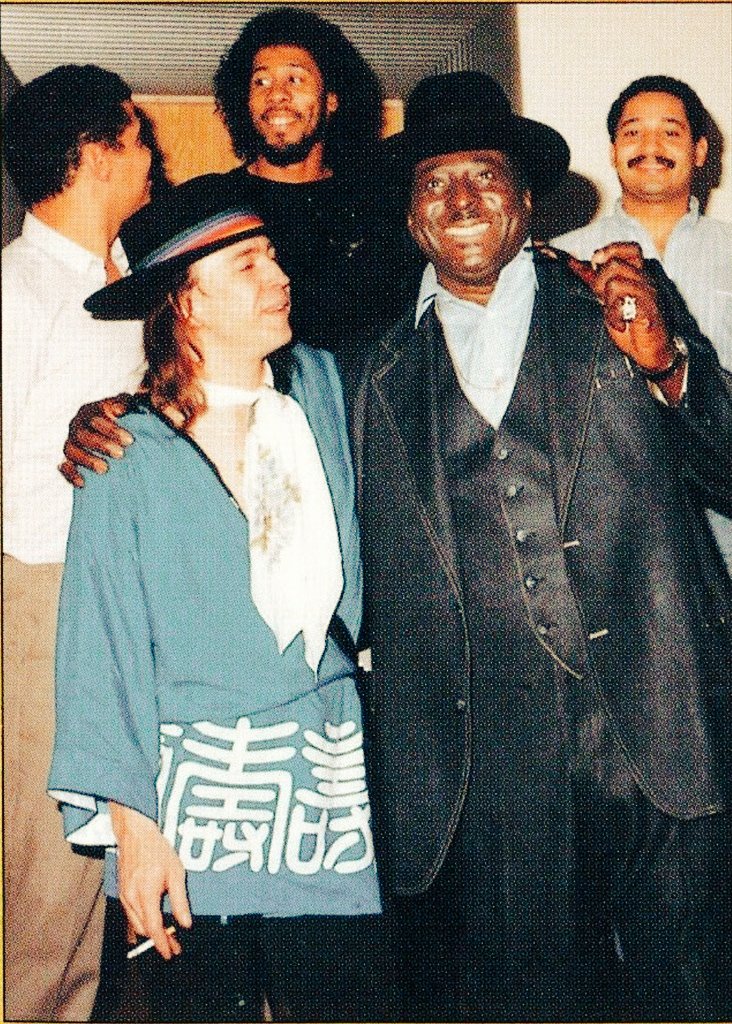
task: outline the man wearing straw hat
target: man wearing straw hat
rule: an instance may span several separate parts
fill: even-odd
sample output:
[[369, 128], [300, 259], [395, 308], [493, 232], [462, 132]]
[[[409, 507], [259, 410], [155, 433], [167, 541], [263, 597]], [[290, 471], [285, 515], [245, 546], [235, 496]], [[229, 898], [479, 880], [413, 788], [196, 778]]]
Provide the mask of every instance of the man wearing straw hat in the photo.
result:
[[730, 587], [703, 513], [704, 503], [730, 513], [732, 390], [711, 348], [657, 266], [644, 263], [637, 245], [612, 245], [594, 254], [592, 266], [529, 243], [531, 199], [560, 183], [570, 162], [566, 142], [551, 128], [513, 114], [498, 84], [484, 74], [464, 72], [423, 80], [409, 99], [401, 148], [404, 172], [411, 182], [408, 227], [429, 262], [416, 306], [380, 342], [369, 362], [356, 406], [355, 435], [373, 666], [368, 705], [370, 781], [379, 864], [416, 1020], [729, 1019], [729, 783]]

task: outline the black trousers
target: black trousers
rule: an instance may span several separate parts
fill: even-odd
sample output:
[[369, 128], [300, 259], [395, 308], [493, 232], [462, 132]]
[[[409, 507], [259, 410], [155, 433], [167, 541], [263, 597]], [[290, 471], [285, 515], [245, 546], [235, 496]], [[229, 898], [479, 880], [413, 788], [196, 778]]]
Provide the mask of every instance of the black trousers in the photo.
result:
[[92, 1021], [228, 1022], [265, 1020], [265, 1000], [274, 1021], [378, 1021], [399, 1019], [392, 959], [386, 953], [382, 916], [314, 916], [295, 918], [231, 917], [225, 925], [217, 918], [197, 917], [189, 933], [181, 929], [177, 933], [184, 951], [171, 961], [164, 961], [154, 949], [127, 961], [126, 922], [118, 900], [107, 900], [101, 983]]
[[[538, 951], [531, 961], [515, 959], [505, 940], [499, 874], [483, 874], [460, 853], [451, 856], [429, 891], [418, 896], [393, 898], [386, 909], [394, 950], [405, 984], [402, 1021], [732, 1021], [732, 961], [730, 957], [730, 839], [728, 822], [719, 816], [684, 823], [658, 818], [650, 840], [626, 864], [597, 862], [595, 871], [589, 870], [585, 894], [578, 893], [580, 932], [564, 960]], [[546, 919], [548, 943], [553, 924]]]
[[[685, 822], [664, 815], [640, 792], [608, 722], [583, 684], [547, 673], [533, 690], [503, 687], [507, 703], [501, 744], [492, 740], [480, 702], [476, 719], [473, 772], [461, 820], [444, 864], [429, 889], [418, 896], [392, 898], [387, 907], [392, 946], [406, 984], [403, 1019], [421, 1021], [732, 1021], [732, 815], [724, 812]], [[499, 699], [485, 685], [483, 701]]]

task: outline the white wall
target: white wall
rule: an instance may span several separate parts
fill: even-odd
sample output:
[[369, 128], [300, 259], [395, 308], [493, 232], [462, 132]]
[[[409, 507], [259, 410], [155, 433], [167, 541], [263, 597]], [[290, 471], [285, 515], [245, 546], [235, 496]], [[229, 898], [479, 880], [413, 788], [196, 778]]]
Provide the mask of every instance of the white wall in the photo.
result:
[[572, 152], [572, 170], [590, 179], [599, 188], [601, 200], [600, 214], [606, 211], [619, 193], [617, 180], [608, 162], [608, 137], [604, 122], [610, 105], [622, 89], [633, 80], [648, 74], [667, 74], [691, 84], [716, 122], [724, 140], [721, 186], [712, 192], [706, 213], [732, 222], [732, 5], [725, 3], [540, 3], [518, 4], [517, 9], [522, 105], [523, 115], [548, 123], [565, 135]]

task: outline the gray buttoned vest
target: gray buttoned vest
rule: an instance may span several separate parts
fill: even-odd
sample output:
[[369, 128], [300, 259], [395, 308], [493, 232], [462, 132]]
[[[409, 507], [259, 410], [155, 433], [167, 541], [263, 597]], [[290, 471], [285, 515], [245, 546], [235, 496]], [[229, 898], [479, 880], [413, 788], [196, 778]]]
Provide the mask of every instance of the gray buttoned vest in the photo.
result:
[[[473, 662], [470, 701], [474, 738], [470, 783], [452, 856], [465, 859], [469, 872], [496, 879], [506, 901], [499, 941], [510, 943], [516, 970], [527, 970], [540, 949], [556, 963], [570, 952], [575, 925], [576, 845], [573, 779], [590, 777], [599, 760], [620, 768], [625, 784], [634, 788], [600, 707], [592, 676], [587, 671], [585, 632], [565, 563], [565, 550], [557, 522], [546, 412], [547, 400], [541, 332], [531, 334], [512, 400], [497, 432], [472, 407], [459, 387], [445, 344], [437, 345], [437, 397], [442, 449]], [[546, 921], [553, 921], [551, 940], [546, 933]]]
[[518, 638], [532, 649], [520, 658], [525, 661], [526, 673], [514, 681], [524, 686], [533, 686], [536, 667], [545, 663], [547, 656], [578, 679], [587, 673], [585, 631], [565, 563], [565, 547], [558, 528], [546, 410], [552, 396], [546, 394], [542, 334], [535, 331], [530, 336], [511, 403], [497, 432], [477, 413], [461, 391], [444, 344], [438, 354], [438, 397], [443, 450], [469, 619], [477, 614], [477, 608], [493, 610], [492, 620], [486, 624], [494, 638], [501, 628], [504, 642], [514, 647]]

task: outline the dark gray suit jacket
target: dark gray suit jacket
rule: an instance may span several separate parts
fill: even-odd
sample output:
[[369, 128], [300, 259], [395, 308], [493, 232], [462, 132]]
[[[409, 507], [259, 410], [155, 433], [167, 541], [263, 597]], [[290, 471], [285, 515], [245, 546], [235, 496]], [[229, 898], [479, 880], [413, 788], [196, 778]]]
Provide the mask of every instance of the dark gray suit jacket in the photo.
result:
[[[687, 819], [720, 811], [729, 791], [732, 672], [732, 594], [728, 577], [703, 515], [704, 505], [732, 514], [732, 382], [657, 264], [654, 270], [666, 315], [691, 347], [687, 402], [679, 411], [664, 408], [609, 340], [595, 296], [562, 265], [537, 256], [538, 291], [530, 330], [543, 332], [548, 354], [545, 410], [551, 443], [555, 497], [562, 539], [580, 541], [566, 553], [573, 593], [588, 639], [567, 651], [538, 633], [530, 603], [526, 614], [537, 641], [560, 666], [593, 679], [638, 785], [653, 804], [670, 815]], [[415, 331], [413, 310], [386, 335], [370, 359], [355, 406], [354, 433], [365, 566], [366, 601], [373, 665], [368, 694], [369, 776], [382, 878], [390, 890], [403, 893], [424, 891], [438, 872], [455, 831], [468, 784], [472, 748], [470, 645], [439, 440], [434, 387], [434, 345], [445, 343], [435, 314], [428, 311]], [[588, 638], [605, 629], [601, 643]]]

